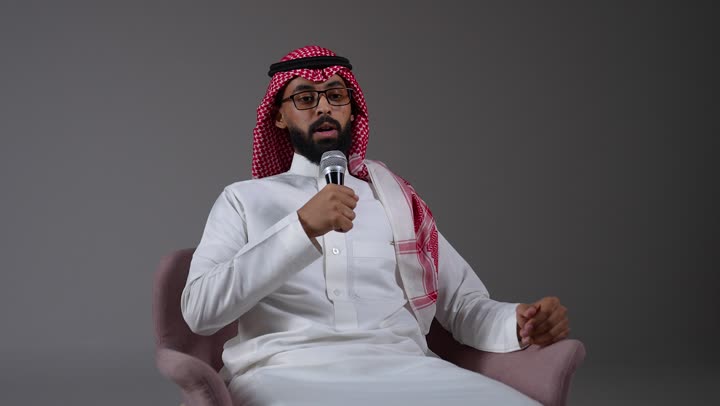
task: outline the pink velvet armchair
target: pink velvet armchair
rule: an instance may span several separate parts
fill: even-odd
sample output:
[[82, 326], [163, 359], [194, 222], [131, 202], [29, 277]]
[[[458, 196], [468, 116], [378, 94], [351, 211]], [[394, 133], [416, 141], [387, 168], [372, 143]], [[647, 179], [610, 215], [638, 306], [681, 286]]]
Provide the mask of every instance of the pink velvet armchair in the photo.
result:
[[[156, 365], [162, 375], [176, 383], [180, 388], [186, 406], [232, 406], [228, 389], [218, 373], [222, 366], [221, 353], [225, 342], [236, 335], [237, 323], [232, 323], [211, 336], [202, 336], [192, 333], [184, 321], [180, 308], [180, 299], [187, 277], [194, 248], [173, 252], [161, 260], [154, 280], [153, 310], [156, 338]], [[567, 339], [543, 348], [533, 346], [521, 351], [502, 354], [487, 353], [459, 344], [435, 321], [427, 337], [429, 348], [439, 356], [461, 367], [475, 371], [504, 383], [537, 400], [545, 405], [565, 405], [572, 375], [585, 356], [585, 348], [579, 340]]]

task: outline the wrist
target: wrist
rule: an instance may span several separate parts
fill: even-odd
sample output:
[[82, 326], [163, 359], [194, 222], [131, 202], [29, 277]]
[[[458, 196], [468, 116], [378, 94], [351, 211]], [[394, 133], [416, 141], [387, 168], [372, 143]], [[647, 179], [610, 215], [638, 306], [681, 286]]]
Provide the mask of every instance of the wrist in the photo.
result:
[[311, 231], [311, 230], [309, 226], [306, 221], [305, 221], [301, 212], [301, 210], [297, 210], [298, 219], [299, 221], [308, 238], [312, 239], [317, 236]]

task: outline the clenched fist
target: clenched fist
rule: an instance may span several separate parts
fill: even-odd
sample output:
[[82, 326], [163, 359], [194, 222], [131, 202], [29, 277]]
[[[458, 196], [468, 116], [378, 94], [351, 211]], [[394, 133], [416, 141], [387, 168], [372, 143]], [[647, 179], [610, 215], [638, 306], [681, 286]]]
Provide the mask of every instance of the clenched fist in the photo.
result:
[[516, 309], [518, 339], [524, 344], [536, 344], [541, 346], [545, 346], [566, 338], [570, 334], [569, 321], [567, 315], [567, 308], [561, 304], [557, 297], [546, 297], [532, 304], [519, 304]]
[[355, 217], [354, 209], [359, 198], [352, 189], [342, 185], [328, 184], [303, 206], [297, 212], [300, 221], [308, 237], [312, 238], [323, 235], [332, 230], [343, 232], [349, 231], [353, 226], [352, 222]]

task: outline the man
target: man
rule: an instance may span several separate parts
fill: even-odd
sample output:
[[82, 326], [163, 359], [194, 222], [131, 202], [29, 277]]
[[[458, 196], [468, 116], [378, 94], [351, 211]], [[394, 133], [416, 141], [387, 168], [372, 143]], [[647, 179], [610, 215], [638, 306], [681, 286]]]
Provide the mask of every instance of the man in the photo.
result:
[[[222, 371], [237, 404], [366, 405], [369, 401], [378, 404], [487, 404], [520, 405], [537, 403], [501, 383], [443, 361], [429, 351], [425, 338], [434, 317], [460, 342], [485, 351], [502, 352], [516, 351], [532, 343], [546, 345], [566, 337], [569, 332], [565, 309], [556, 298], [545, 298], [533, 304], [500, 303], [490, 299], [485, 287], [467, 263], [438, 232], [429, 209], [410, 185], [381, 164], [364, 158], [368, 139], [368, 115], [362, 91], [352, 75], [349, 61], [324, 48], [310, 46], [293, 51], [270, 68], [271, 82], [258, 110], [253, 147], [253, 180], [228, 185], [213, 206], [201, 241], [195, 253], [182, 299], [183, 316], [192, 330], [200, 334], [211, 334], [238, 319], [238, 335], [224, 345]], [[326, 185], [317, 167], [323, 151], [342, 150], [350, 160], [344, 185]]]

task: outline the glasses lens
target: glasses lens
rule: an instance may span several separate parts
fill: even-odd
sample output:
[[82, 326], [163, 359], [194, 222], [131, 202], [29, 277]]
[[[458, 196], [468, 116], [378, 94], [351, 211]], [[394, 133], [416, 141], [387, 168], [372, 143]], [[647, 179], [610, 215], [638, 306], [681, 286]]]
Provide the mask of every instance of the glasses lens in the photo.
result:
[[334, 89], [329, 89], [323, 92], [313, 91], [309, 91], [298, 93], [292, 96], [292, 99], [297, 109], [301, 110], [310, 109], [316, 107], [321, 93], [324, 93], [329, 104], [337, 106], [346, 105], [350, 103], [351, 95], [351, 89], [345, 88], [336, 88]]
[[350, 96], [349, 89], [343, 88], [336, 89], [329, 89], [326, 93], [327, 99], [330, 104], [337, 105], [343, 105], [348, 104], [350, 100]]
[[318, 93], [311, 91], [299, 93], [293, 96], [293, 100], [295, 104], [298, 109], [308, 109], [314, 107], [317, 103]]

